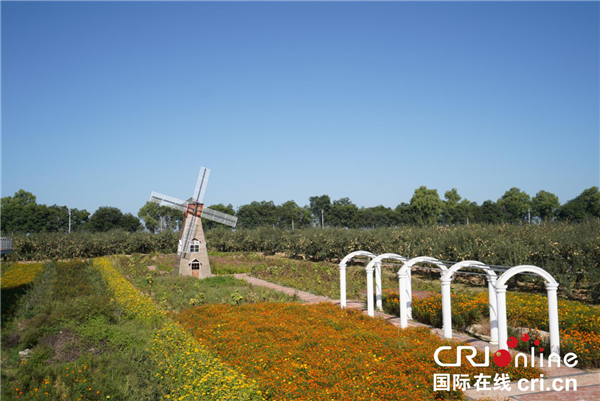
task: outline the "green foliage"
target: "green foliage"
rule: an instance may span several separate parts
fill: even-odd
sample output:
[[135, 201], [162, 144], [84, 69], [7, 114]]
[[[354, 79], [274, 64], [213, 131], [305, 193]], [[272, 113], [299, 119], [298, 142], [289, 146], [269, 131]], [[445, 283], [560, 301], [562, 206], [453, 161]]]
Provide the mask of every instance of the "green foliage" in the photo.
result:
[[86, 227], [90, 230], [96, 232], [104, 232], [116, 229], [122, 229], [129, 232], [133, 232], [141, 229], [141, 224], [138, 218], [128, 213], [124, 215], [118, 208], [112, 207], [100, 207], [91, 217]]
[[180, 311], [191, 306], [206, 304], [221, 304], [230, 303], [238, 305], [244, 303], [250, 303], [262, 301], [291, 301], [291, 297], [279, 292], [255, 288], [243, 280], [239, 280], [231, 276], [215, 276], [200, 280], [190, 276], [179, 276], [165, 275], [161, 270], [149, 270], [147, 266], [157, 264], [155, 259], [150, 256], [139, 255], [131, 258], [121, 257], [114, 258], [114, 265], [138, 288], [149, 295], [165, 309], [169, 310]]
[[548, 192], [542, 190], [538, 192], [532, 200], [532, 212], [535, 216], [539, 216], [543, 221], [549, 221], [555, 216], [556, 212], [560, 205], [558, 197], [552, 193]]
[[[46, 232], [68, 232], [69, 212], [67, 207], [54, 205], [48, 206], [36, 203], [36, 197], [31, 193], [20, 189], [14, 196], [3, 197], [1, 201], [2, 211], [1, 229], [3, 233], [9, 233], [9, 234], [21, 232], [29, 233]], [[71, 229], [74, 231], [81, 229], [88, 219], [89, 213], [84, 210], [71, 209]]]
[[[3, 325], [2, 348], [2, 389], [3, 399], [54, 399], [129, 399], [132, 393], [140, 399], [160, 399], [165, 393], [155, 381], [153, 362], [148, 358], [152, 332], [145, 327], [123, 317], [122, 312], [111, 302], [95, 272], [90, 269], [88, 262], [70, 262], [66, 263], [49, 263], [33, 287], [23, 296], [18, 309], [10, 321]], [[31, 349], [31, 356], [23, 362], [17, 352], [26, 348]]]
[[544, 268], [561, 283], [559, 290], [566, 296], [586, 299], [596, 302], [600, 299], [600, 222], [589, 221], [581, 224], [503, 225], [476, 225], [449, 227], [445, 226], [427, 227], [412, 227], [396, 229], [355, 230], [334, 229], [280, 230], [269, 228], [262, 228], [254, 230], [212, 230], [208, 236], [209, 250], [224, 252], [263, 252], [268, 254], [283, 253], [293, 258], [307, 257], [312, 259], [336, 261], [353, 251], [363, 249], [377, 254], [391, 252], [413, 257], [426, 255], [450, 261], [477, 260], [490, 264], [513, 266], [521, 264], [531, 264]]
[[410, 202], [410, 209], [414, 223], [421, 226], [426, 225], [433, 225], [437, 223], [444, 206], [436, 190], [432, 189], [431, 190], [424, 186], [422, 186], [416, 190]]
[[312, 213], [313, 217], [317, 223], [317, 226], [321, 226], [321, 221], [322, 213], [325, 221], [324, 224], [327, 225], [329, 224], [328, 217], [332, 206], [330, 197], [327, 195], [322, 195], [320, 196], [314, 196], [309, 198], [309, 207]]
[[178, 231], [183, 221], [183, 216], [180, 211], [151, 202], [147, 202], [138, 212], [138, 216], [144, 223], [146, 229], [153, 233], [161, 228], [161, 219], [164, 224], [162, 228], [174, 231]]
[[37, 260], [83, 258], [88, 258], [108, 255], [158, 252], [171, 253], [176, 252], [179, 233], [167, 231], [156, 234], [141, 232], [130, 233], [125, 231], [115, 230], [109, 232], [99, 233], [80, 232], [68, 234], [60, 233], [41, 233], [28, 235], [18, 235], [14, 237], [13, 246], [15, 252], [8, 257], [18, 260]]
[[253, 228], [265, 225], [268, 226], [273, 226], [277, 224], [276, 205], [271, 201], [263, 201], [259, 202], [255, 201], [251, 203], [240, 207], [237, 213], [238, 219], [238, 226], [242, 228]]
[[591, 218], [600, 218], [600, 192], [598, 187], [595, 186], [585, 190], [577, 197], [569, 201], [559, 209], [558, 214], [559, 219], [567, 221], [582, 221]]
[[513, 223], [517, 223], [522, 222], [529, 209], [531, 206], [531, 200], [529, 195], [519, 189], [520, 188], [513, 187], [504, 194], [498, 201], [499, 206], [501, 207], [505, 216], [505, 221]]

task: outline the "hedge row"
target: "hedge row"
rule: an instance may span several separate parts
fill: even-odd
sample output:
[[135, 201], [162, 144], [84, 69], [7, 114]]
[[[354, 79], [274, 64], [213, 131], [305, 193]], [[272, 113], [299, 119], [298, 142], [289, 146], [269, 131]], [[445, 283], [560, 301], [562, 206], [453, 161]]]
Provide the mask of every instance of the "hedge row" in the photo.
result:
[[[511, 266], [522, 264], [531, 264], [545, 268], [561, 283], [561, 290], [567, 294], [575, 294], [583, 289], [589, 298], [600, 298], [600, 221], [590, 221], [581, 224], [503, 225], [441, 226], [425, 228], [409, 227], [368, 230], [322, 229], [287, 230], [270, 228], [229, 230], [225, 229], [214, 229], [207, 232], [209, 250], [225, 252], [247, 252], [284, 253], [292, 257], [305, 257], [318, 260], [338, 260], [352, 251], [362, 249], [376, 253], [393, 252], [409, 257], [426, 255], [445, 260], [458, 261], [470, 259], [492, 264]], [[166, 232], [156, 234], [113, 231], [99, 234], [82, 233], [70, 234], [39, 234], [14, 238], [15, 259], [26, 260], [62, 259], [84, 257], [96, 257], [105, 255], [160, 252], [171, 253], [176, 251], [178, 233]]]

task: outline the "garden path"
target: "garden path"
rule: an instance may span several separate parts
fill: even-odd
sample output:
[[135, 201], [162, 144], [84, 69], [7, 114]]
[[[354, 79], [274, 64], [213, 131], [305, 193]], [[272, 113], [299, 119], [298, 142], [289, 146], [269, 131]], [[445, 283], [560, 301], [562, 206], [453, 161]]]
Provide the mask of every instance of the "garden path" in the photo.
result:
[[[511, 383], [511, 391], [503, 391], [500, 398], [506, 398], [523, 401], [550, 401], [554, 400], [571, 401], [595, 401], [600, 400], [600, 372], [587, 372], [581, 369], [569, 368], [563, 366], [559, 368], [545, 368], [545, 384], [548, 390], [542, 391], [520, 391], [515, 382]], [[322, 296], [316, 295], [289, 287], [276, 284], [244, 274], [234, 274], [236, 278], [244, 280], [253, 285], [259, 286], [282, 292], [291, 296], [295, 295], [306, 304], [312, 304], [327, 302], [339, 305], [341, 301]], [[483, 350], [487, 347], [492, 351], [499, 349], [482, 340], [464, 334], [454, 332], [453, 338], [466, 343], [478, 349]], [[567, 378], [574, 378], [577, 382], [577, 391], [567, 392], [561, 392], [553, 391], [549, 386], [555, 380], [561, 380], [564, 384]], [[478, 399], [488, 397], [492, 398], [498, 395], [498, 391], [479, 391], [472, 389], [465, 392], [468, 399]], [[375, 317], [384, 320], [395, 326], [400, 327], [400, 321], [398, 317], [381, 312], [375, 312]], [[426, 327], [439, 337], [443, 339], [443, 330], [414, 321], [409, 321], [409, 327]], [[365, 302], [358, 300], [347, 300], [347, 308], [360, 310], [366, 314], [367, 312]], [[540, 366], [537, 360], [535, 366]]]

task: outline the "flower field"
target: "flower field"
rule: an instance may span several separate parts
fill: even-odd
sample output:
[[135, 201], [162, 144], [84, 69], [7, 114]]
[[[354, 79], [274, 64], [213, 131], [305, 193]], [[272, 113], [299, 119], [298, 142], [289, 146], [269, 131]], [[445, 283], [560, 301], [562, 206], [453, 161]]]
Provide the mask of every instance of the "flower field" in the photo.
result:
[[[444, 343], [425, 329], [401, 330], [355, 311], [343, 311], [334, 305], [322, 304], [309, 306], [286, 303], [261, 303], [238, 306], [222, 305], [201, 306], [183, 311], [179, 316], [179, 322], [231, 366], [235, 366], [248, 377], [255, 380], [266, 399], [309, 399], [313, 400], [346, 399], [405, 399], [428, 400], [447, 397], [458, 399], [463, 397], [461, 392], [433, 392], [433, 373], [492, 374], [493, 368], [473, 368], [465, 361], [459, 371], [436, 366], [432, 353]], [[509, 371], [512, 377], [533, 377], [537, 372], [531, 369], [513, 369]]]
[[[600, 367], [600, 310], [596, 308], [574, 301], [559, 299], [558, 304], [562, 353], [574, 352], [579, 356], [580, 366], [585, 367]], [[537, 294], [513, 293], [507, 292], [507, 318], [510, 326], [530, 328], [535, 331], [539, 330], [548, 331], [548, 306], [546, 296]], [[460, 330], [489, 317], [487, 292], [481, 292], [476, 294], [464, 293], [452, 294], [452, 311], [453, 327]], [[413, 298], [412, 312], [414, 320], [437, 327], [442, 327], [441, 295], [438, 294], [424, 299]], [[398, 292], [393, 290], [386, 290], [383, 295], [384, 303], [384, 309], [389, 313], [399, 315]]]
[[17, 263], [15, 264], [4, 264], [2, 270], [0, 281], [2, 295], [1, 310], [1, 319], [3, 323], [12, 316], [14, 310], [17, 302], [20, 297], [30, 286], [34, 281], [44, 270], [44, 265], [41, 263]]
[[180, 400], [211, 399], [253, 399], [258, 398], [254, 384], [239, 373], [219, 361], [206, 347], [199, 343], [155, 305], [151, 298], [143, 295], [128, 281], [119, 274], [107, 257], [94, 260], [94, 265], [99, 271], [113, 295], [112, 300], [129, 315], [138, 319], [140, 323], [157, 327], [150, 351], [150, 358], [154, 361], [156, 368], [154, 376], [166, 390], [168, 398]]
[[8, 289], [22, 286], [31, 283], [44, 269], [43, 263], [16, 263], [2, 269], [1, 284], [1, 289]]

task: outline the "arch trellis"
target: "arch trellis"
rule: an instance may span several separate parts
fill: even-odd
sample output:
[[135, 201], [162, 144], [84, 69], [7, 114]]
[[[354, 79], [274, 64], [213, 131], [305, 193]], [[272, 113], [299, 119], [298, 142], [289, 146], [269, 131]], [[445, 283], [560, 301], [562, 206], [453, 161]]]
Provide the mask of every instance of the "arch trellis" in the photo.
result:
[[489, 344], [494, 345], [498, 345], [498, 329], [497, 306], [497, 298], [495, 285], [497, 277], [496, 273], [488, 266], [478, 261], [468, 260], [456, 263], [449, 268], [443, 275], [441, 279], [442, 303], [443, 326], [444, 332], [444, 338], [451, 339], [452, 337], [451, 291], [451, 282], [454, 274], [463, 268], [471, 268], [483, 270], [487, 275], [489, 302], [490, 334], [491, 339]]
[[454, 275], [464, 268], [484, 270], [484, 273], [465, 272], [469, 274], [485, 274], [488, 282], [488, 289], [490, 317], [491, 345], [498, 344], [499, 349], [508, 349], [508, 344], [506, 299], [507, 281], [518, 274], [532, 274], [542, 277], [545, 281], [545, 286], [547, 291], [550, 339], [550, 353], [560, 354], [560, 345], [557, 291], [559, 284], [549, 273], [540, 267], [529, 265], [523, 265], [507, 268], [499, 277], [494, 270], [501, 271], [507, 267], [488, 265], [478, 261], [470, 260], [454, 263], [449, 269], [446, 263], [433, 257], [421, 256], [409, 260], [397, 254], [388, 253], [377, 256], [367, 251], [355, 251], [343, 258], [339, 265], [340, 271], [340, 302], [341, 308], [346, 308], [346, 268], [349, 261], [358, 256], [365, 256], [371, 259], [365, 268], [367, 276], [367, 311], [370, 316], [374, 316], [373, 285], [373, 271], [376, 275], [376, 290], [377, 308], [382, 311], [381, 261], [387, 259], [402, 261], [404, 265], [398, 270], [400, 319], [401, 327], [405, 329], [408, 325], [408, 320], [412, 318], [412, 288], [410, 279], [412, 267], [418, 264], [429, 264], [438, 267], [441, 271], [442, 309], [444, 334], [444, 338], [452, 338], [451, 295], [451, 282]]
[[404, 257], [394, 253], [386, 253], [377, 256], [371, 260], [366, 267], [367, 281], [367, 309], [369, 316], [374, 316], [373, 287], [373, 271], [375, 271], [375, 280], [376, 306], [379, 311], [383, 311], [382, 298], [382, 290], [381, 265], [383, 260], [397, 260], [404, 263], [408, 260]]
[[398, 271], [399, 287], [399, 297], [400, 313], [401, 327], [405, 329], [408, 325], [408, 320], [412, 318], [412, 297], [411, 274], [411, 270], [414, 265], [420, 263], [432, 264], [440, 268], [443, 274], [448, 270], [445, 264], [439, 260], [432, 257], [420, 256], [411, 259], [404, 263], [400, 270]]
[[507, 349], [507, 324], [506, 297], [507, 281], [515, 275], [523, 273], [532, 273], [542, 277], [546, 281], [545, 285], [547, 292], [549, 320], [550, 344], [550, 352], [560, 354], [559, 322], [558, 317], [557, 290], [559, 284], [550, 274], [540, 267], [529, 265], [520, 265], [509, 269], [502, 274], [498, 279], [495, 285], [497, 297], [498, 315], [499, 345], [499, 349]]
[[[357, 256], [365, 256], [371, 259], [375, 259], [376, 255], [370, 252], [360, 250], [362, 251], [356, 251], [349, 254], [344, 257], [339, 264], [340, 274], [340, 305], [342, 309], [346, 308], [346, 271], [347, 263]], [[371, 278], [372, 281], [372, 275]]]

